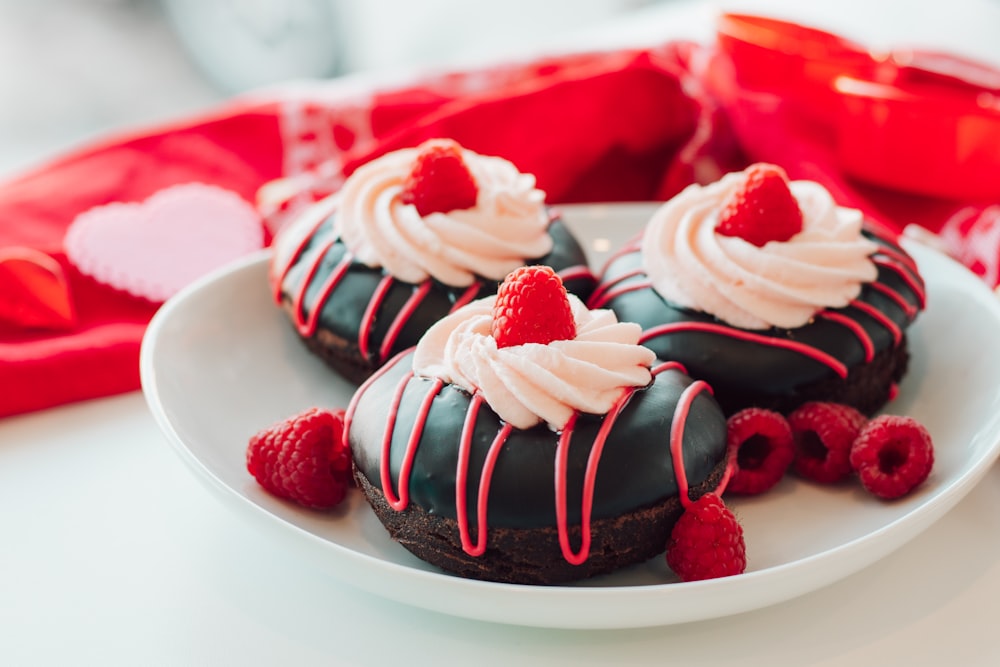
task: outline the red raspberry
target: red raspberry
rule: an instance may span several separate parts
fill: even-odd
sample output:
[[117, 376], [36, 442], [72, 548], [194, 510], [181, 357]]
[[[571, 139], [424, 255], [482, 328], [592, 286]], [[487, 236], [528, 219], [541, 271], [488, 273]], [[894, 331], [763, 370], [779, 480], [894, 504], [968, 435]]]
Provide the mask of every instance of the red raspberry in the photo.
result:
[[410, 173], [404, 183], [400, 201], [406, 204], [413, 204], [422, 217], [434, 212], [446, 212], [457, 209], [465, 209], [475, 206], [478, 194], [478, 187], [463, 159], [461, 146], [450, 139], [428, 140], [420, 146], [417, 157]]
[[812, 402], [801, 405], [787, 417], [793, 433], [796, 451], [793, 467], [801, 476], [819, 483], [831, 484], [841, 481], [850, 475], [852, 471], [849, 459], [851, 445], [866, 422], [866, 417], [851, 406], [829, 402]]
[[784, 170], [774, 164], [758, 163], [746, 169], [747, 179], [743, 187], [733, 192], [723, 205], [715, 231], [722, 235], [739, 237], [758, 247], [765, 245], [769, 241], [786, 241], [802, 230], [803, 220], [801, 209], [789, 189], [788, 180]]
[[279, 497], [291, 500], [304, 506], [317, 509], [327, 509], [342, 501], [351, 482], [351, 467], [350, 450], [343, 436], [344, 410], [332, 411], [313, 408], [259, 431], [250, 438], [247, 450], [247, 469], [265, 490]]
[[492, 334], [499, 348], [532, 343], [546, 344], [555, 340], [570, 340], [576, 337], [576, 326], [565, 288], [560, 277], [548, 266], [534, 265], [519, 268], [509, 274], [499, 288], [493, 310]]
[[685, 582], [729, 576], [743, 573], [746, 567], [746, 551], [742, 527], [717, 494], [708, 493], [686, 508], [672, 530], [666, 553], [667, 565]]
[[883, 415], [870, 420], [855, 440], [850, 451], [850, 464], [857, 472], [862, 485], [873, 494], [884, 499], [898, 498], [908, 493], [928, 477], [934, 462], [934, 451], [931, 437], [923, 425], [912, 418], [901, 416]]
[[730, 492], [749, 495], [762, 494], [779, 482], [794, 458], [794, 449], [792, 432], [787, 420], [780, 413], [752, 406], [739, 411], [727, 419], [727, 442], [730, 453], [734, 458], [735, 468], [726, 488]]

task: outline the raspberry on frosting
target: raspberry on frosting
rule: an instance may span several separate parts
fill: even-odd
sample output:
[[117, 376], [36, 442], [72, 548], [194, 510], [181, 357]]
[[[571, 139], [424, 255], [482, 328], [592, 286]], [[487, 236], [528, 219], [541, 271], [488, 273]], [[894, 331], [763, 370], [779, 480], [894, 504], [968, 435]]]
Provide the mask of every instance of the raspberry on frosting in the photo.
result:
[[803, 215], [798, 203], [790, 191], [787, 176], [783, 169], [775, 165], [757, 162], [746, 170], [746, 179], [743, 185], [729, 195], [720, 212], [716, 232], [724, 235], [739, 237], [760, 248], [770, 241], [786, 242], [803, 229]]
[[416, 284], [431, 278], [451, 287], [464, 287], [483, 279], [501, 281], [510, 271], [549, 254], [555, 245], [549, 230], [551, 220], [543, 191], [538, 189], [533, 175], [520, 172], [514, 164], [500, 157], [481, 155], [447, 140], [433, 140], [422, 146], [394, 150], [362, 165], [351, 173], [326, 209], [330, 215], [312, 221], [312, 225], [329, 223], [357, 262], [372, 268], [381, 268], [396, 280]]
[[[647, 225], [641, 240], [641, 261], [653, 288], [666, 302], [710, 314], [733, 327], [756, 330], [774, 327], [790, 329], [805, 325], [822, 309], [847, 307], [861, 292], [863, 285], [878, 278], [878, 270], [870, 256], [880, 247], [863, 234], [863, 217], [860, 211], [837, 206], [828, 190], [811, 180], [786, 183], [782, 176], [756, 176], [752, 172], [734, 172], [709, 185], [691, 185], [656, 210]], [[783, 210], [778, 221], [759, 217], [754, 207], [765, 205]], [[747, 183], [762, 182], [747, 194]], [[775, 207], [773, 200], [784, 202]], [[784, 239], [781, 243], [766, 242]]]
[[576, 335], [576, 327], [566, 291], [561, 279], [549, 266], [526, 266], [518, 269], [507, 276], [499, 289], [493, 308], [493, 320], [492, 333], [498, 347], [506, 347], [528, 343], [546, 344], [555, 340], [572, 340]]
[[452, 210], [471, 208], [476, 204], [478, 188], [474, 178], [463, 159], [461, 146], [451, 139], [436, 139], [425, 142], [419, 147], [415, 162], [405, 181], [400, 196], [404, 203], [414, 205], [422, 217], [435, 212], [445, 213]]
[[[565, 313], [551, 319], [562, 322], [556, 328], [556, 339], [546, 326], [544, 333], [530, 332], [527, 338], [522, 338], [520, 315], [501, 304], [499, 320], [494, 316], [499, 298], [495, 295], [468, 304], [434, 324], [420, 340], [414, 352], [413, 369], [417, 375], [439, 378], [473, 393], [480, 393], [487, 404], [505, 421], [517, 428], [528, 429], [543, 421], [553, 430], [561, 430], [575, 413], [606, 414], [628, 388], [645, 386], [652, 380], [651, 367], [656, 355], [648, 348], [639, 344], [641, 329], [636, 323], [622, 322], [609, 310], [590, 310], [574, 295], [565, 295], [571, 318], [564, 321]], [[502, 344], [507, 336], [517, 337], [518, 343]], [[542, 276], [546, 283], [552, 279], [534, 271], [525, 275]], [[548, 339], [548, 343], [537, 343], [534, 334]], [[509, 304], [523, 295], [504, 300]], [[495, 335], [495, 324], [500, 321], [500, 330]]]

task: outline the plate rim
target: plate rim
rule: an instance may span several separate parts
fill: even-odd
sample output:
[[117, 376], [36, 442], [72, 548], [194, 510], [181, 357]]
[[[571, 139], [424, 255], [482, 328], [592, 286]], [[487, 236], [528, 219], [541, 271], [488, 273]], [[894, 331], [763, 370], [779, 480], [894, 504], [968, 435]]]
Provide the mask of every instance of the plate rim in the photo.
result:
[[[1000, 429], [994, 427], [993, 440], [956, 480], [949, 484], [928, 504], [923, 504], [864, 535], [802, 558], [723, 579], [623, 586], [537, 586], [473, 580], [435, 571], [422, 570], [364, 553], [330, 540], [275, 514], [223, 480], [189, 448], [172, 423], [159, 393], [155, 357], [160, 333], [176, 312], [205, 290], [222, 289], [228, 280], [236, 280], [242, 272], [265, 271], [271, 251], [268, 247], [234, 261], [194, 281], [161, 306], [150, 321], [140, 347], [140, 376], [143, 395], [158, 427], [179, 457], [224, 504], [243, 518], [279, 537], [293, 535], [309, 559], [344, 583], [385, 598], [437, 612], [481, 621], [564, 629], [614, 629], [662, 626], [717, 618], [758, 609], [816, 591], [874, 563], [903, 546], [947, 513], [979, 482], [1000, 454]], [[535, 612], [512, 614], [501, 604], [459, 609], [444, 596], [432, 595], [444, 584], [468, 596], [487, 595], [511, 602], [529, 592], [536, 601]], [[558, 205], [567, 214], [592, 213], [601, 209], [641, 211], [659, 205], [662, 201]], [[960, 263], [927, 246], [903, 238], [903, 245], [919, 260], [919, 255], [930, 254], [937, 261], [948, 262], [988, 293], [990, 289]], [[790, 592], [778, 586], [761, 597], [759, 579], [780, 576], [810, 580], [808, 588]], [[693, 614], [684, 603], [707, 596], [731, 598], [723, 612], [704, 608]], [[580, 609], [583, 600], [600, 609], [621, 599], [631, 610], [614, 618]], [[552, 607], [577, 608], [571, 620], [552, 613]], [[898, 539], [873, 542], [881, 548], [871, 549], [873, 535], [890, 532]], [[326, 552], [336, 551], [344, 568], [331, 568]], [[732, 591], [747, 587], [758, 589], [756, 596], [732, 596]], [[410, 588], [391, 586], [402, 576]], [[662, 597], [668, 589], [674, 599], [665, 602]], [[993, 312], [1000, 322], [1000, 299]], [[745, 598], [742, 603], [732, 602], [732, 597]]]

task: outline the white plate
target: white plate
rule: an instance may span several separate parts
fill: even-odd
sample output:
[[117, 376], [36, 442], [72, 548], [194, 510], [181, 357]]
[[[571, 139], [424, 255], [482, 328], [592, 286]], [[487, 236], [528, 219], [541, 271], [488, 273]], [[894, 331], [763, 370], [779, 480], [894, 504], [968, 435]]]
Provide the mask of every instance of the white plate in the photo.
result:
[[[266, 251], [207, 277], [167, 302], [152, 321], [141, 350], [142, 386], [153, 414], [179, 455], [228, 506], [260, 527], [262, 537], [286, 544], [292, 558], [308, 559], [346, 582], [397, 601], [467, 618], [544, 627], [613, 628], [663, 625], [718, 617], [764, 607], [820, 588], [865, 567], [907, 543], [957, 503], [985, 473], [1000, 451], [1000, 303], [976, 277], [954, 262], [921, 246], [910, 247], [928, 283], [928, 308], [909, 331], [913, 365], [889, 411], [919, 418], [935, 439], [937, 461], [931, 477], [917, 492], [898, 502], [879, 502], [854, 484], [829, 489], [788, 477], [763, 497], [730, 501], [745, 528], [749, 563], [745, 575], [703, 582], [678, 583], [660, 558], [619, 573], [572, 586], [538, 587], [479, 582], [447, 575], [423, 563], [391, 541], [358, 492], [332, 514], [314, 513], [275, 499], [261, 490], [245, 470], [244, 452], [249, 436], [259, 429], [310, 406], [346, 406], [353, 388], [308, 353], [272, 300], [266, 281]], [[650, 204], [564, 206], [566, 218], [589, 248], [595, 265], [649, 217]]]

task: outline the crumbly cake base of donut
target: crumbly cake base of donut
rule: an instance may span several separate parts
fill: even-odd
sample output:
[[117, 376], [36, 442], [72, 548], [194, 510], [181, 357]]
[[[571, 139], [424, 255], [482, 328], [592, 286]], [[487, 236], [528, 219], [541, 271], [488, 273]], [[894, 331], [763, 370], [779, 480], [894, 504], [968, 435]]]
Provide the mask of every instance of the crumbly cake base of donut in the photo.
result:
[[894, 386], [902, 380], [908, 368], [910, 356], [905, 336], [898, 345], [878, 352], [870, 362], [857, 365], [849, 369], [847, 378], [834, 377], [798, 387], [794, 394], [783, 395], [763, 394], [758, 391], [742, 391], [719, 384], [713, 384], [715, 396], [726, 415], [731, 415], [743, 408], [752, 406], [764, 408], [787, 414], [806, 402], [815, 401], [835, 402], [853, 406], [865, 415], [872, 415], [882, 408], [891, 399]]
[[[295, 331], [309, 351], [346, 379], [356, 384], [360, 384], [372, 374], [376, 369], [374, 365], [364, 360], [361, 356], [357, 344], [337, 336], [327, 329], [317, 328], [312, 336], [304, 336]], [[285, 298], [282, 302], [283, 308], [294, 322], [294, 316], [293, 305], [289, 299]]]
[[[658, 504], [616, 517], [593, 520], [591, 526], [591, 545], [588, 558], [581, 565], [572, 565], [562, 556], [557, 527], [526, 528], [489, 527], [486, 550], [481, 556], [471, 556], [462, 549], [458, 521], [439, 515], [431, 514], [413, 505], [398, 512], [389, 506], [381, 490], [355, 468], [355, 478], [375, 513], [393, 539], [419, 558], [446, 571], [466, 578], [520, 584], [550, 585], [570, 582], [612, 572], [618, 569], [643, 562], [665, 551], [671, 530], [683, 510], [676, 495]], [[704, 483], [692, 487], [690, 495], [694, 499], [716, 488], [725, 471], [725, 461], [721, 461]], [[581, 525], [569, 527], [569, 542], [574, 550], [580, 548]], [[471, 530], [471, 538], [474, 542], [478, 534], [474, 526]]]

